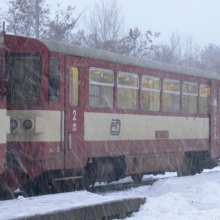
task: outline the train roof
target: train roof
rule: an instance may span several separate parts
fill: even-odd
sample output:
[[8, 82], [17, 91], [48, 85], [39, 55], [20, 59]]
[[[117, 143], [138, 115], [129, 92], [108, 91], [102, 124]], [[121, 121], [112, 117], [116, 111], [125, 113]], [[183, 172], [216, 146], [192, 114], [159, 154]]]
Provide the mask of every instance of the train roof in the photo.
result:
[[166, 63], [147, 60], [129, 56], [122, 55], [110, 52], [108, 52], [91, 48], [74, 45], [57, 42], [42, 40], [40, 40], [50, 51], [67, 54], [69, 55], [73, 55], [81, 57], [86, 57], [96, 59], [129, 65], [134, 66], [147, 68], [161, 71], [187, 75], [199, 77], [202, 77], [210, 79], [215, 79], [220, 80], [220, 74], [213, 72], [192, 68], [185, 67]]

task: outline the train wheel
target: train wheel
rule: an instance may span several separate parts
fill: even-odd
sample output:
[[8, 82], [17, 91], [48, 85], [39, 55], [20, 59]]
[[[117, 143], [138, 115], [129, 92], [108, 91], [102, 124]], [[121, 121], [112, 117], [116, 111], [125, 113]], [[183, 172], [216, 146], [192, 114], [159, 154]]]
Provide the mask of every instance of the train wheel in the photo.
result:
[[16, 197], [12, 194], [14, 193], [6, 192], [0, 192], [0, 201], [3, 200], [8, 200], [13, 199]]
[[180, 176], [186, 176], [195, 175], [196, 173], [200, 173], [202, 170], [202, 168], [199, 162], [199, 154], [197, 153], [188, 153], [190, 154], [185, 154], [184, 157], [183, 163], [179, 170], [177, 171], [177, 175]]
[[42, 195], [50, 194], [52, 193], [51, 190], [52, 186], [53, 186], [49, 180], [46, 176], [42, 176], [24, 185], [21, 189], [27, 197]]
[[116, 175], [116, 179], [114, 180], [118, 181], [120, 179], [125, 177], [126, 171], [126, 164], [125, 159], [124, 157], [120, 157], [116, 159], [114, 163], [114, 168]]
[[88, 190], [90, 187], [93, 188], [97, 179], [97, 165], [94, 161], [93, 163], [87, 165], [84, 171], [84, 176], [83, 180], [84, 184], [83, 184], [85, 189]]
[[186, 161], [185, 159], [184, 164], [180, 167], [181, 168], [177, 170], [177, 173], [178, 177], [185, 176], [193, 175], [192, 168], [192, 164], [191, 166], [190, 161]]
[[25, 197], [29, 197], [36, 196], [39, 194], [37, 190], [35, 185], [33, 184], [28, 184], [24, 185], [21, 189], [21, 190], [24, 194]]
[[131, 175], [132, 180], [136, 183], [140, 183], [141, 182], [143, 178], [143, 174], [139, 173], [137, 174], [135, 174]]

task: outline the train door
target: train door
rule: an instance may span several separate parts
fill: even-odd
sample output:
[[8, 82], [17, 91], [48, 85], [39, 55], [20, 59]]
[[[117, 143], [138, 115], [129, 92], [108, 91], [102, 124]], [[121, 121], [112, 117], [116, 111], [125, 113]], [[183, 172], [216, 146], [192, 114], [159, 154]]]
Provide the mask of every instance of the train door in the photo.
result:
[[66, 59], [65, 84], [66, 82], [65, 91], [65, 104], [64, 102], [65, 108], [65, 147], [65, 156], [64, 160], [66, 169], [71, 169], [80, 168], [84, 166], [84, 158], [83, 139], [84, 135], [83, 130], [83, 110], [82, 101], [79, 100], [80, 96], [80, 88], [82, 87], [83, 77], [82, 73], [84, 68], [81, 66], [73, 65], [77, 62], [71, 57], [67, 57]]
[[210, 153], [212, 158], [218, 158], [220, 153], [220, 86], [218, 81], [214, 80], [212, 80], [211, 83], [211, 92], [210, 107], [211, 105], [210, 114], [210, 130], [211, 146]]

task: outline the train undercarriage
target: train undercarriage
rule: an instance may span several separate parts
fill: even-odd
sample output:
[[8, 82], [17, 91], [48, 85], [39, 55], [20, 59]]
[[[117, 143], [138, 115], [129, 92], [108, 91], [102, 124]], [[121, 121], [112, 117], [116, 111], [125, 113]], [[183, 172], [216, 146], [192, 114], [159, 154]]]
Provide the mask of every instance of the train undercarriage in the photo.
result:
[[[13, 176], [10, 176], [10, 170], [1, 177], [1, 186], [5, 187], [0, 191], [1, 199], [13, 198], [14, 194], [15, 186], [18, 186], [25, 196], [32, 196], [79, 190], [92, 188], [96, 182], [109, 182], [116, 181], [130, 175], [134, 182], [141, 182], [144, 174], [163, 174], [167, 171], [177, 171], [177, 175], [180, 176], [194, 175], [202, 172], [204, 168], [212, 168], [217, 165], [217, 161], [212, 159], [207, 151], [202, 152], [185, 152], [181, 162], [177, 166], [172, 169], [156, 170], [153, 172], [142, 172], [148, 169], [140, 166], [147, 165], [142, 163], [138, 156], [133, 157], [132, 164], [128, 165], [126, 163], [128, 161], [125, 156], [94, 158], [88, 158], [87, 164], [84, 168], [55, 170], [48, 170], [41, 173], [34, 178], [28, 181], [29, 177], [27, 173], [21, 172], [11, 172], [14, 176], [14, 181], [17, 181], [19, 174], [21, 182], [16, 184], [12, 187], [5, 182], [7, 179], [11, 184], [13, 181]], [[19, 165], [19, 161], [10, 160], [7, 165], [12, 168], [15, 164]], [[128, 173], [128, 166], [132, 166], [133, 173]], [[24, 181], [25, 177], [27, 181]]]

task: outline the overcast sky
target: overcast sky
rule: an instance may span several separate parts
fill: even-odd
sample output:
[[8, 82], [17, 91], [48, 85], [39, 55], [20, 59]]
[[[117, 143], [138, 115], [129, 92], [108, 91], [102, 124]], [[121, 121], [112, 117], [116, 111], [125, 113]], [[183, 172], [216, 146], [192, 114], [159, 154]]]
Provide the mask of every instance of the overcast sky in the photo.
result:
[[[220, 0], [117, 0], [119, 5], [122, 7], [122, 14], [125, 18], [126, 28], [132, 28], [137, 27], [142, 31], [150, 29], [155, 32], [156, 31], [161, 33], [159, 40], [162, 42], [167, 43], [172, 32], [178, 31], [182, 36], [193, 36], [194, 41], [200, 44], [205, 45], [209, 43], [220, 45], [220, 24], [219, 26], [220, 18]], [[61, 5], [64, 9], [67, 5], [77, 6], [79, 12], [86, 8], [88, 14], [90, 12], [94, 4], [97, 0], [46, 0], [51, 6], [52, 11], [59, 2]], [[1, 4], [3, 7], [5, 3], [9, 1], [5, 0], [1, 0]]]

